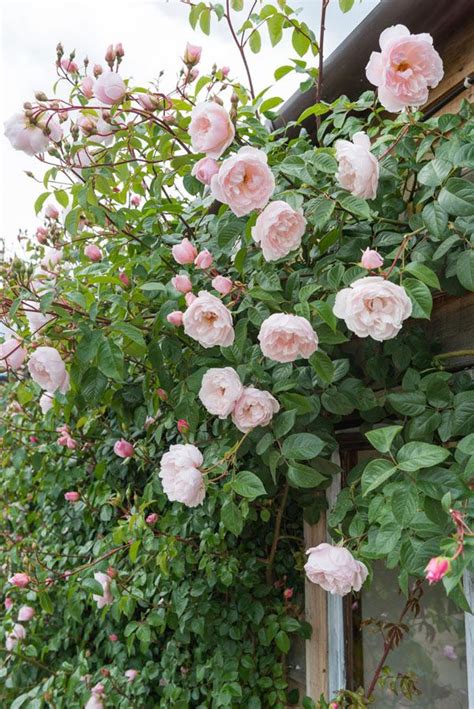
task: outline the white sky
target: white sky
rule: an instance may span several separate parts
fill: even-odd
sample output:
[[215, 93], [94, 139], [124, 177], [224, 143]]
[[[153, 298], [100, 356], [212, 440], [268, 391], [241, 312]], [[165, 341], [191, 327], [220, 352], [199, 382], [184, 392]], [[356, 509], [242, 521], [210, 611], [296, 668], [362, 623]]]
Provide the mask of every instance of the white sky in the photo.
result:
[[[24, 101], [33, 99], [35, 90], [44, 90], [50, 95], [55, 76], [55, 47], [60, 40], [68, 54], [74, 48], [79, 62], [87, 55], [92, 63], [105, 64], [103, 58], [107, 45], [122, 42], [126, 54], [120, 70], [124, 78], [132, 76], [137, 84], [145, 85], [163, 70], [172, 87], [186, 40], [203, 46], [201, 69], [205, 74], [214, 63], [231, 66], [231, 76], [238, 76], [243, 83], [245, 76], [240, 58], [227, 35], [225, 23], [213, 20], [211, 36], [207, 37], [199, 31], [193, 32], [187, 20], [188, 8], [176, 0], [0, 0], [0, 130], [0, 237], [6, 240], [7, 251], [18, 250], [16, 236], [20, 227], [33, 233], [40, 222], [34, 215], [33, 203], [43, 187], [24, 174], [26, 169], [41, 177], [43, 167], [35, 159], [13, 149], [3, 134], [3, 122], [12, 114], [20, 110]], [[340, 12], [337, 0], [331, 0], [326, 23], [325, 53], [326, 57], [377, 4], [379, 0], [361, 0], [346, 16]], [[273, 70], [296, 55], [288, 40], [271, 50], [264, 31], [264, 47], [258, 55], [249, 55], [256, 91], [273, 83]], [[291, 6], [303, 8], [301, 16], [318, 35], [321, 0], [293, 0]], [[294, 74], [279, 82], [278, 91], [269, 95], [278, 95], [285, 99], [293, 93], [298, 83]]]

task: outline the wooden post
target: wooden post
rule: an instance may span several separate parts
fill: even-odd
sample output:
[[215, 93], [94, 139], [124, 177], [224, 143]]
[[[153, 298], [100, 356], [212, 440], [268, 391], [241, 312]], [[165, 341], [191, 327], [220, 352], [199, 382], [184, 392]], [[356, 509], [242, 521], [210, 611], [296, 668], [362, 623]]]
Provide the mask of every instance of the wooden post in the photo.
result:
[[[327, 607], [327, 594], [321, 587], [306, 580], [305, 585], [305, 618], [312, 628], [312, 637], [306, 641], [306, 694], [315, 701], [319, 700], [321, 694], [327, 696], [328, 688], [328, 640]], [[305, 549], [316, 546], [321, 543], [326, 541], [326, 516], [323, 511], [319, 520], [315, 525], [304, 524], [304, 531]]]

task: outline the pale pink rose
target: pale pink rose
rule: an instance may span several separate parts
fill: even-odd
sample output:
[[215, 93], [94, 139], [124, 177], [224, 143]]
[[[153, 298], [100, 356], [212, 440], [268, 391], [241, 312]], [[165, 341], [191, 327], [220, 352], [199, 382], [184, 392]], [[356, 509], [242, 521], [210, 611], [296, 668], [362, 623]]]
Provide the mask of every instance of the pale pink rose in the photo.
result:
[[382, 341], [394, 338], [401, 329], [403, 321], [411, 315], [412, 307], [411, 301], [402, 287], [380, 277], [372, 277], [368, 276], [355, 281], [347, 288], [343, 289], [337, 293], [333, 310], [336, 317], [344, 319], [349, 330], [353, 332], [359, 337], [370, 337], [375, 340]]
[[79, 69], [77, 63], [67, 58], [63, 58], [61, 61], [61, 66], [66, 72], [71, 73], [78, 73]]
[[76, 449], [79, 445], [77, 441], [71, 436], [69, 427], [65, 424], [55, 429], [61, 434], [58, 438], [57, 443], [66, 447], [72, 450]]
[[226, 367], [222, 368], [211, 368], [204, 374], [199, 393], [199, 397], [202, 403], [208, 412], [221, 418], [226, 418], [232, 411], [236, 403], [241, 396], [243, 391], [243, 386], [237, 372], [232, 367]]
[[304, 567], [306, 575], [311, 582], [319, 585], [326, 591], [341, 596], [347, 595], [352, 589], [359, 591], [367, 577], [368, 573], [367, 567], [363, 563], [356, 560], [347, 548], [323, 543], [307, 550], [308, 559]]
[[22, 347], [20, 342], [15, 337], [11, 337], [2, 344], [0, 344], [0, 371], [7, 367], [13, 370], [19, 369], [22, 365], [27, 355], [27, 350]]
[[19, 588], [24, 588], [29, 585], [31, 580], [27, 573], [22, 572], [18, 572], [12, 576], [8, 579], [9, 583]]
[[45, 247], [45, 253], [41, 261], [41, 265], [44, 269], [49, 270], [54, 270], [56, 266], [60, 263], [63, 257], [63, 252], [61, 249], [57, 249], [53, 247]]
[[309, 321], [303, 317], [290, 314], [278, 313], [271, 315], [262, 323], [258, 337], [263, 355], [277, 362], [291, 362], [300, 357], [307, 359], [315, 352], [318, 346], [318, 338]]
[[211, 253], [206, 249], [202, 250], [204, 251], [199, 252], [194, 262], [195, 266], [199, 269], [206, 269], [210, 267], [213, 261], [213, 257]]
[[252, 236], [255, 242], [260, 243], [265, 261], [271, 261], [276, 260], [287, 255], [292, 251], [300, 247], [302, 237], [306, 227], [306, 221], [302, 214], [292, 208], [285, 201], [277, 200], [269, 204], [258, 217], [252, 231]]
[[223, 203], [228, 205], [236, 217], [245, 216], [255, 209], [262, 209], [268, 202], [275, 188], [275, 182], [273, 174], [267, 164], [267, 156], [263, 151], [252, 147], [243, 147], [235, 154], [223, 161], [218, 173], [211, 178], [211, 191], [214, 198]]
[[44, 245], [47, 241], [48, 234], [48, 230], [46, 228], [42, 227], [37, 227], [36, 232], [36, 237], [39, 243]]
[[31, 334], [35, 334], [49, 323], [54, 320], [54, 316], [43, 314], [40, 309], [40, 305], [38, 301], [25, 300], [23, 303], [25, 315], [28, 321]]
[[191, 292], [187, 292], [189, 293], [186, 293], [185, 298], [186, 305], [189, 307], [197, 298], [197, 296]]
[[172, 325], [177, 327], [182, 326], [183, 322], [183, 313], [180, 311], [173, 311], [167, 315], [167, 321]]
[[58, 351], [52, 347], [42, 346], [36, 349], [31, 356], [27, 365], [31, 376], [35, 382], [39, 384], [46, 392], [52, 394], [58, 390], [64, 394], [69, 390], [69, 377], [64, 364]]
[[58, 219], [59, 215], [59, 211], [56, 206], [52, 204], [48, 204], [45, 208], [45, 216], [51, 219]]
[[129, 682], [133, 682], [136, 678], [138, 675], [138, 671], [134, 669], [127, 669], [124, 674], [128, 681]]
[[219, 165], [216, 160], [210, 157], [205, 157], [201, 159], [193, 166], [191, 174], [198, 180], [202, 183], [206, 185], [210, 185], [213, 176], [218, 173], [219, 169]]
[[206, 348], [213, 347], [217, 345], [227, 347], [233, 344], [235, 336], [233, 326], [232, 315], [220, 299], [205, 291], [200, 291], [198, 296], [185, 311], [183, 318], [184, 330], [186, 334]]
[[161, 98], [157, 97], [152, 94], [143, 93], [139, 93], [136, 97], [138, 102], [144, 110], [150, 111], [154, 111], [161, 103]]
[[102, 595], [93, 594], [93, 600], [97, 603], [97, 607], [101, 609], [107, 605], [113, 604], [113, 596], [110, 589], [110, 585], [111, 581], [110, 577], [106, 574], [102, 572], [94, 572], [94, 578], [102, 587], [103, 591]]
[[86, 76], [82, 81], [80, 85], [82, 93], [89, 99], [93, 97], [94, 93], [93, 89], [94, 85], [94, 81], [91, 76]]
[[179, 292], [184, 293], [189, 293], [192, 289], [192, 283], [188, 275], [178, 275], [172, 278], [172, 284], [175, 289]]
[[34, 617], [35, 613], [35, 612], [34, 608], [27, 606], [22, 606], [19, 610], [18, 617], [18, 621], [24, 622], [28, 622], [29, 621]]
[[174, 259], [177, 263], [181, 265], [192, 264], [197, 255], [197, 250], [194, 245], [190, 242], [188, 238], [184, 238], [180, 243], [173, 246], [172, 249], [172, 255]]
[[367, 248], [363, 253], [361, 259], [361, 266], [367, 270], [371, 270], [379, 268], [383, 266], [383, 259], [381, 255], [377, 251]]
[[124, 97], [126, 93], [126, 86], [120, 75], [111, 71], [101, 74], [96, 80], [94, 84], [94, 95], [99, 101], [107, 105], [113, 105], [119, 103]]
[[134, 456], [134, 445], [124, 439], [119, 439], [114, 445], [114, 453], [118, 456], [122, 458], [128, 458]]
[[99, 694], [95, 693], [92, 693], [89, 699], [86, 704], [85, 703], [84, 709], [104, 709], [104, 705]]
[[92, 262], [100, 262], [103, 258], [101, 249], [94, 244], [89, 244], [85, 247], [84, 252], [85, 256], [89, 258]]
[[377, 159], [370, 151], [370, 140], [365, 132], [356, 132], [353, 137], [353, 142], [346, 140], [337, 140], [335, 144], [338, 167], [336, 178], [340, 186], [348, 191], [354, 196], [366, 199], [375, 199], [377, 192], [379, 176], [379, 163]]
[[372, 52], [366, 68], [366, 76], [371, 83], [378, 87], [378, 97], [383, 106], [390, 112], [400, 112], [409, 106], [418, 107], [426, 103], [429, 95], [428, 88], [433, 88], [437, 86], [443, 77], [443, 64], [440, 56], [433, 46], [433, 40], [430, 34], [424, 33], [411, 35], [406, 26], [399, 24], [386, 29], [381, 33], [379, 41], [381, 52]]
[[80, 493], [76, 491], [69, 491], [64, 494], [64, 497], [66, 501], [73, 503], [78, 502], [80, 499]]
[[203, 463], [203, 458], [198, 448], [190, 444], [177, 444], [170, 447], [169, 451], [164, 454], [161, 461], [159, 476], [162, 481], [163, 490], [170, 501], [178, 501], [189, 507], [194, 507], [201, 504], [205, 496], [205, 488], [204, 479], [200, 469]]
[[43, 414], [46, 414], [53, 406], [53, 400], [51, 396], [46, 393], [45, 393], [40, 397], [39, 404], [39, 405]]
[[232, 420], [234, 424], [241, 432], [246, 433], [259, 426], [263, 427], [268, 425], [272, 419], [273, 415], [279, 411], [280, 407], [278, 402], [269, 392], [260, 390], [253, 387], [245, 387], [241, 396], [236, 403], [232, 413]]
[[193, 66], [199, 62], [201, 57], [202, 51], [202, 47], [193, 45], [188, 42], [186, 46], [183, 59], [184, 63], [190, 66]]
[[235, 130], [228, 113], [225, 108], [212, 101], [208, 101], [195, 107], [192, 112], [191, 119], [188, 130], [191, 140], [192, 149], [197, 153], [205, 153], [207, 157], [218, 159], [233, 141], [235, 134]]
[[5, 600], [4, 604], [6, 611], [10, 611], [13, 606], [13, 601], [11, 597], [7, 597]]
[[[76, 121], [83, 134], [94, 142], [103, 144], [107, 146], [113, 142], [114, 134], [111, 125], [106, 121], [104, 119], [102, 115], [95, 115], [88, 113], [90, 114], [78, 114]], [[88, 155], [89, 165], [91, 161]], [[82, 166], [86, 167], [89, 166], [85, 164]], [[84, 163], [88, 161], [85, 159]]]
[[26, 629], [20, 624], [18, 623], [14, 625], [13, 629], [10, 633], [6, 633], [5, 647], [8, 652], [14, 650], [17, 645], [19, 640], [24, 640], [26, 637]]
[[145, 519], [146, 524], [150, 525], [151, 526], [155, 524], [158, 520], [158, 514], [156, 513], [150, 513]]
[[429, 562], [425, 569], [425, 577], [428, 581], [430, 586], [431, 584], [439, 582], [450, 570], [451, 566], [449, 557], [441, 557], [432, 558]]
[[212, 279], [211, 283], [213, 288], [217, 291], [223, 295], [229, 294], [233, 287], [233, 283], [230, 278], [219, 275]]
[[15, 114], [4, 123], [5, 129], [4, 133], [12, 145], [14, 149], [23, 151], [29, 155], [35, 155], [44, 152], [48, 147], [50, 141], [59, 142], [62, 137], [62, 130], [56, 118], [45, 112], [34, 123], [23, 113], [19, 113]]

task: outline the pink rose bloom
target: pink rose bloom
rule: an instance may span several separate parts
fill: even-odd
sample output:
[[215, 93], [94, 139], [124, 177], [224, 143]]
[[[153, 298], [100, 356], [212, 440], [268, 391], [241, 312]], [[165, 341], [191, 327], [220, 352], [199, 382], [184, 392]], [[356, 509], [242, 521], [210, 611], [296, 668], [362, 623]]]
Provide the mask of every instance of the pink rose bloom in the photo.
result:
[[318, 338], [309, 321], [303, 317], [290, 314], [278, 313], [270, 316], [262, 323], [258, 337], [263, 355], [277, 362], [293, 362], [299, 357], [307, 359], [315, 352], [318, 346]]
[[22, 572], [18, 572], [8, 579], [9, 583], [19, 588], [24, 588], [29, 585], [31, 580], [27, 573]]
[[201, 159], [193, 166], [191, 174], [202, 183], [206, 185], [210, 185], [213, 176], [218, 173], [219, 169], [219, 165], [216, 160], [210, 157], [205, 157]]
[[82, 81], [80, 85], [82, 93], [89, 99], [93, 97], [94, 93], [93, 89], [94, 85], [94, 81], [91, 76], [86, 76]]
[[143, 93], [139, 93], [136, 97], [138, 102], [142, 108], [148, 111], [153, 111], [157, 108], [160, 103], [160, 100], [152, 94]]
[[0, 345], [0, 370], [4, 369], [7, 367], [13, 370], [19, 369], [22, 365], [27, 355], [27, 351], [22, 347], [20, 342], [16, 338], [12, 337]]
[[63, 58], [61, 61], [61, 66], [66, 72], [71, 73], [78, 73], [79, 69], [77, 63], [67, 58]]
[[63, 252], [61, 249], [57, 249], [53, 247], [45, 247], [45, 253], [41, 261], [41, 265], [44, 269], [49, 270], [53, 270], [61, 261], [63, 257]]
[[211, 283], [213, 288], [217, 291], [223, 295], [229, 294], [233, 287], [233, 283], [230, 278], [219, 275], [212, 279]]
[[128, 681], [129, 682], [133, 682], [138, 675], [138, 671], [134, 669], [127, 669], [124, 674]]
[[113, 633], [108, 636], [110, 641], [113, 642], [117, 642], [119, 638], [118, 637], [116, 634]]
[[430, 586], [431, 584], [439, 582], [450, 570], [450, 561], [448, 558], [439, 556], [441, 557], [432, 558], [429, 562], [425, 569], [425, 577], [428, 581]]
[[27, 622], [31, 620], [34, 616], [35, 612], [34, 608], [27, 606], [23, 606], [19, 609], [18, 620], [18, 621]]
[[9, 611], [13, 606], [13, 602], [12, 598], [8, 597], [5, 600], [4, 605], [6, 610]]
[[5, 647], [7, 651], [12, 651], [17, 645], [19, 640], [24, 640], [26, 637], [26, 630], [20, 623], [15, 624], [13, 629], [10, 633], [6, 633], [6, 638]]
[[366, 199], [375, 199], [377, 192], [379, 176], [379, 163], [377, 159], [370, 151], [370, 140], [366, 133], [358, 132], [353, 135], [352, 142], [347, 140], [337, 140], [335, 144], [338, 167], [336, 178], [340, 186], [348, 191], [354, 196]]
[[158, 520], [158, 514], [156, 513], [150, 513], [145, 519], [146, 524], [150, 525], [151, 526], [155, 524]]
[[53, 400], [51, 396], [46, 393], [45, 393], [40, 397], [39, 404], [39, 405], [43, 414], [46, 414], [53, 406]]
[[92, 262], [100, 262], [103, 258], [101, 249], [94, 244], [89, 244], [85, 247], [84, 252], [85, 256], [89, 258]]
[[378, 87], [378, 97], [383, 106], [390, 112], [400, 112], [408, 106], [419, 107], [427, 102], [429, 93], [428, 88], [433, 88], [437, 86], [443, 77], [443, 64], [438, 52], [434, 49], [432, 36], [426, 33], [412, 35], [406, 26], [399, 24], [386, 29], [381, 33], [379, 41], [381, 52], [372, 52], [366, 68], [366, 76], [371, 83]]
[[192, 149], [197, 153], [205, 153], [207, 157], [218, 159], [233, 141], [235, 134], [235, 130], [228, 113], [223, 107], [213, 101], [209, 101], [195, 107], [192, 112], [191, 119], [188, 130], [191, 140]]
[[184, 293], [189, 293], [192, 289], [192, 283], [188, 275], [178, 275], [172, 278], [172, 284], [175, 289], [179, 292]]
[[84, 709], [104, 709], [104, 705], [101, 699], [101, 695], [95, 692], [93, 692], [85, 705]]
[[59, 142], [62, 137], [62, 130], [58, 122], [55, 117], [49, 118], [50, 114], [44, 112], [34, 124], [28, 119], [24, 113], [16, 113], [4, 123], [5, 130], [4, 133], [12, 145], [14, 149], [22, 151], [29, 155], [35, 155], [44, 152], [48, 147], [50, 141]]
[[225, 367], [223, 368], [211, 368], [204, 374], [198, 396], [208, 412], [223, 419], [227, 417], [232, 411], [236, 403], [243, 393], [243, 386], [237, 372], [232, 367]]
[[302, 238], [306, 227], [306, 221], [302, 214], [292, 208], [284, 201], [279, 200], [269, 203], [257, 219], [255, 225], [252, 229], [252, 236], [255, 242], [260, 243], [265, 261], [274, 261], [287, 255], [292, 251], [300, 247]]
[[210, 267], [213, 261], [213, 257], [211, 253], [206, 249], [205, 249], [198, 254], [194, 262], [195, 266], [199, 269], [206, 269]]
[[64, 394], [70, 389], [69, 376], [59, 353], [56, 349], [46, 346], [41, 346], [36, 349], [31, 356], [27, 364], [32, 379], [43, 389], [48, 393], [52, 394], [58, 390]]
[[39, 302], [28, 300], [23, 301], [24, 308], [24, 312], [29, 324], [30, 333], [34, 334], [55, 318], [51, 315], [46, 315], [41, 312]]
[[174, 259], [177, 263], [181, 265], [192, 264], [197, 255], [197, 250], [194, 245], [190, 242], [188, 238], [184, 238], [180, 243], [172, 247], [172, 255]]
[[72, 450], [76, 449], [79, 445], [76, 440], [71, 437], [69, 429], [67, 425], [63, 425], [59, 427], [58, 426], [57, 430], [60, 435], [57, 442], [60, 445], [66, 446], [67, 448]]
[[218, 173], [211, 178], [211, 191], [214, 198], [223, 203], [228, 205], [236, 217], [245, 216], [255, 209], [262, 209], [268, 202], [275, 188], [275, 182], [273, 174], [267, 164], [267, 156], [263, 151], [252, 147], [243, 147], [235, 154], [225, 160], [222, 164]]
[[347, 595], [352, 589], [359, 591], [367, 577], [368, 571], [365, 565], [354, 558], [348, 549], [326, 543], [323, 543], [307, 550], [308, 559], [304, 567], [307, 578], [313, 583], [320, 585], [326, 591], [341, 596]]
[[203, 457], [198, 448], [190, 444], [177, 444], [170, 447], [169, 451], [164, 454], [161, 461], [159, 476], [162, 481], [163, 490], [170, 501], [178, 501], [189, 507], [194, 507], [201, 504], [205, 496], [205, 488], [204, 479], [200, 469], [203, 463]]
[[380, 277], [372, 277], [368, 276], [355, 281], [347, 288], [343, 289], [337, 293], [333, 310], [336, 317], [344, 319], [349, 330], [353, 332], [359, 337], [370, 337], [375, 340], [382, 341], [394, 338], [401, 329], [403, 321], [411, 315], [412, 309], [411, 301], [402, 287]]
[[187, 292], [189, 293], [186, 293], [185, 298], [186, 305], [189, 307], [197, 298], [198, 297], [191, 292]]
[[167, 315], [167, 321], [172, 325], [177, 327], [182, 326], [183, 322], [183, 316], [184, 314], [180, 311], [173, 311]]
[[119, 439], [114, 445], [114, 453], [118, 456], [122, 458], [128, 458], [134, 456], [134, 446], [129, 442], [124, 439]]
[[69, 491], [64, 494], [64, 497], [66, 501], [73, 503], [77, 502], [80, 500], [80, 496], [79, 492], [75, 491]]
[[183, 318], [184, 330], [186, 334], [206, 348], [217, 346], [229, 347], [233, 344], [235, 336], [233, 326], [232, 315], [219, 298], [205, 291], [200, 291], [198, 296], [185, 311]]
[[261, 426], [267, 426], [272, 419], [273, 415], [279, 411], [280, 407], [278, 402], [269, 392], [260, 390], [253, 387], [245, 387], [241, 396], [236, 403], [232, 413], [232, 420], [234, 424], [241, 432], [246, 433], [255, 428]]
[[36, 230], [36, 237], [39, 243], [41, 244], [45, 244], [47, 240], [48, 235], [48, 231], [46, 228], [42, 227], [38, 227]]
[[383, 266], [383, 259], [381, 255], [377, 251], [367, 248], [363, 253], [361, 259], [361, 266], [367, 270], [371, 270], [379, 268]]
[[51, 219], [58, 219], [59, 215], [59, 211], [56, 207], [56, 206], [52, 204], [48, 204], [45, 209], [45, 216]]
[[101, 74], [94, 84], [94, 96], [101, 102], [110, 106], [118, 103], [123, 99], [126, 93], [126, 86], [122, 78], [116, 73], [111, 71]]
[[110, 588], [111, 579], [108, 575], [102, 572], [94, 572], [94, 578], [102, 587], [103, 591], [102, 595], [93, 594], [93, 600], [97, 603], [97, 607], [101, 609], [107, 605], [113, 604], [113, 597]]
[[192, 66], [196, 64], [200, 61], [202, 51], [202, 47], [193, 45], [188, 42], [185, 49], [183, 60], [185, 64]]

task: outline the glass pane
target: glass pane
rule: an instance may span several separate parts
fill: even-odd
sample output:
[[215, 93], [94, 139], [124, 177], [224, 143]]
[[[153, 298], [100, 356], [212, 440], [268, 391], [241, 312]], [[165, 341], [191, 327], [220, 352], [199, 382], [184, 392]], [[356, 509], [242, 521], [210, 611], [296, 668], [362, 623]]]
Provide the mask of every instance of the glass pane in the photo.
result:
[[[421, 612], [415, 620], [411, 614], [406, 618], [410, 629], [401, 642], [389, 655], [386, 663], [392, 674], [412, 672], [416, 675], [415, 684], [422, 693], [410, 700], [395, 695], [386, 688], [378, 688], [374, 695], [384, 709], [391, 707], [422, 707], [426, 709], [465, 709], [468, 705], [466, 660], [464, 614], [446, 597], [443, 587], [434, 585], [426, 588], [421, 601]], [[363, 591], [359, 608], [363, 622], [373, 619], [385, 622], [397, 622], [406, 599], [398, 590], [397, 572], [385, 569], [382, 564], [376, 563], [374, 567], [374, 580], [370, 589]], [[383, 651], [383, 638], [374, 624], [362, 625], [361, 641], [362, 645], [364, 686], [368, 687]]]

